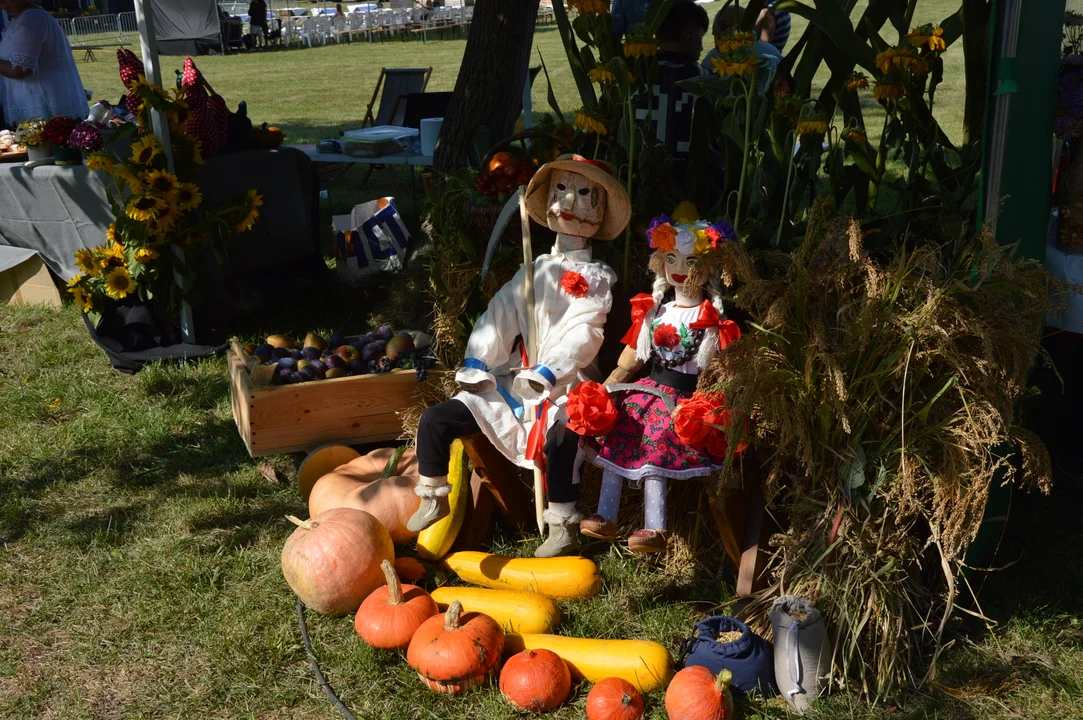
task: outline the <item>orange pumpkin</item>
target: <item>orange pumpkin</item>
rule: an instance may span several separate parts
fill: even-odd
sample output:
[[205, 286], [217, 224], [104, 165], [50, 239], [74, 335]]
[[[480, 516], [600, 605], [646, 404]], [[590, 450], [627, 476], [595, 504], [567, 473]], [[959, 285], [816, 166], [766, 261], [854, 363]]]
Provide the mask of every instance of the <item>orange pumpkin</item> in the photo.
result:
[[435, 602], [425, 590], [410, 584], [402, 585], [391, 563], [385, 560], [380, 565], [387, 582], [386, 586], [376, 588], [364, 601], [355, 615], [355, 629], [359, 636], [371, 646], [386, 650], [399, 650], [407, 648], [414, 634], [424, 621], [438, 613], [438, 608]]
[[396, 573], [401, 579], [411, 583], [416, 582], [424, 577], [426, 573], [424, 565], [415, 558], [407, 557], [395, 558], [394, 567]]
[[[518, 168], [518, 158], [510, 152], [504, 151], [496, 153], [489, 162], [487, 169], [490, 173], [495, 173], [506, 172], [506, 168]], [[519, 172], [516, 169], [513, 176]]]
[[610, 677], [598, 681], [587, 696], [586, 711], [587, 720], [640, 720], [644, 712], [644, 701], [642, 696], [632, 684], [622, 678]]
[[463, 613], [461, 603], [453, 601], [445, 614], [429, 618], [418, 629], [410, 643], [407, 652], [407, 661], [418, 673], [424, 684], [434, 691], [454, 695], [459, 695], [474, 687], [484, 685], [495, 672], [503, 652], [504, 636], [502, 629], [492, 618], [480, 613]]
[[365, 511], [373, 515], [386, 527], [394, 542], [404, 544], [412, 542], [418, 534], [407, 530], [406, 524], [421, 502], [413, 490], [418, 480], [416, 455], [411, 451], [404, 452], [393, 477], [380, 478], [394, 448], [384, 448], [357, 458], [320, 478], [311, 489], [308, 498], [309, 514], [313, 516], [332, 508], [347, 507]]
[[276, 148], [282, 146], [284, 139], [284, 133], [277, 127], [268, 125], [268, 123], [264, 123], [258, 128], [254, 128], [252, 132], [252, 142], [255, 147], [266, 148]]
[[281, 558], [282, 571], [287, 583], [306, 606], [322, 614], [342, 615], [355, 611], [373, 590], [385, 582], [380, 566], [382, 561], [394, 561], [394, 548], [387, 530], [371, 514], [351, 508], [338, 508], [324, 512], [306, 521], [288, 516], [298, 527], [285, 543]]
[[521, 709], [536, 712], [545, 712], [553, 710], [564, 702], [570, 693], [571, 683], [571, 674], [565, 662], [557, 655], [550, 650], [540, 649], [538, 650], [526, 650], [511, 657], [506, 662], [500, 676], [500, 690], [504, 697], [513, 705]]
[[669, 720], [732, 720], [734, 716], [733, 698], [729, 686], [732, 679], [732, 672], [724, 668], [717, 677], [708, 669], [701, 666], [692, 666], [681, 670], [675, 674], [665, 694], [665, 707]]

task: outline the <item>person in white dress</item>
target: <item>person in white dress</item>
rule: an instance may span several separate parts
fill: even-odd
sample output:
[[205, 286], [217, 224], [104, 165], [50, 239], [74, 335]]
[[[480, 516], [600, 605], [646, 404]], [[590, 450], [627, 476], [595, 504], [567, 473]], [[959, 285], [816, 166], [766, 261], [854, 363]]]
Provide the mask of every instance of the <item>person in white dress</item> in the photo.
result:
[[69, 43], [59, 23], [47, 12], [28, 0], [0, 0], [0, 11], [6, 11], [9, 19], [0, 38], [0, 103], [5, 124], [12, 126], [31, 118], [47, 119], [60, 116], [85, 118], [88, 112], [88, 102]]

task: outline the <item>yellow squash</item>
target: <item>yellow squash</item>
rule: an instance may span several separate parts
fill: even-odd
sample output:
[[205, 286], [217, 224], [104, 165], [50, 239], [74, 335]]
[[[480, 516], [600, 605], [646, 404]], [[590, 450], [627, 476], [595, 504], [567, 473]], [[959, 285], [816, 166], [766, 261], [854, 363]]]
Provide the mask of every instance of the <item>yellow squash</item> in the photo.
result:
[[518, 653], [525, 649], [547, 649], [561, 657], [567, 664], [574, 678], [595, 682], [608, 677], [618, 677], [628, 681], [643, 693], [653, 692], [665, 688], [673, 672], [668, 651], [665, 647], [653, 641], [584, 639], [548, 634], [507, 635], [504, 654]]
[[551, 599], [537, 593], [479, 588], [444, 586], [432, 591], [432, 597], [443, 611], [453, 600], [458, 600], [466, 612], [480, 612], [494, 619], [508, 633], [547, 633], [555, 631], [560, 622], [560, 611]]
[[466, 454], [461, 440], [457, 439], [452, 442], [448, 478], [451, 489], [449, 497], [451, 513], [420, 533], [417, 540], [418, 555], [424, 560], [438, 560], [448, 554], [462, 527], [470, 494], [470, 482]]
[[567, 600], [582, 599], [594, 596], [600, 589], [601, 577], [594, 562], [582, 557], [532, 558], [511, 558], [472, 551], [451, 553], [444, 560], [445, 566], [466, 582], [487, 588], [536, 592], [555, 599]]

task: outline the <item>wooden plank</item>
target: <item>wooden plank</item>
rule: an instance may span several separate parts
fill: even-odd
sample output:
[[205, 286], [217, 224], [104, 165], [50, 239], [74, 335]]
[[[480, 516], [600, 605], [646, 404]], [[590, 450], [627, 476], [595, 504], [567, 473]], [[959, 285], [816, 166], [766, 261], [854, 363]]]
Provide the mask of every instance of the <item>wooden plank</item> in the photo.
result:
[[232, 411], [241, 438], [249, 452], [252, 456], [252, 442], [249, 412], [250, 407], [249, 396], [252, 390], [248, 373], [241, 359], [233, 351], [228, 351], [227, 356], [230, 384]]
[[766, 556], [761, 549], [765, 527], [765, 506], [761, 486], [757, 483], [747, 492], [747, 506], [746, 521], [736, 592], [738, 598], [746, 598], [752, 595], [760, 583]]
[[480, 477], [488, 485], [498, 510], [505, 521], [514, 528], [519, 529], [533, 526], [535, 522], [533, 507], [533, 490], [523, 480], [519, 468], [493, 447], [483, 434], [478, 433], [462, 439], [471, 462]]
[[497, 504], [491, 492], [491, 487], [475, 469], [471, 474], [470, 483], [470, 493], [467, 510], [462, 527], [452, 547], [452, 551], [469, 550], [482, 550], [492, 528], [494, 514], [497, 508]]
[[739, 569], [741, 564], [742, 550], [747, 509], [747, 503], [743, 492], [735, 492], [727, 493], [723, 498], [717, 498], [707, 492], [708, 502], [712, 516], [726, 552], [733, 564], [735, 569]]

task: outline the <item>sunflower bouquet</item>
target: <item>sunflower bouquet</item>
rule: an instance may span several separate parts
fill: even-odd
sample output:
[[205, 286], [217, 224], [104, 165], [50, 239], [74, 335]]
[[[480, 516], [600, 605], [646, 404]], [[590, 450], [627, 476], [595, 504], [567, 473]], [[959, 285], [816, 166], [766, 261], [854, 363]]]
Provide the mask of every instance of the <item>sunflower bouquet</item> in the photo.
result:
[[[188, 116], [186, 104], [178, 95], [148, 83], [142, 77], [129, 99], [129, 106], [135, 105], [137, 122], [115, 133], [106, 147], [88, 154], [87, 169], [108, 173], [113, 183], [105, 192], [114, 216], [102, 244], [92, 249], [79, 249], [74, 256], [79, 272], [67, 282], [76, 304], [96, 326], [109, 303], [134, 296], [144, 301], [153, 300], [160, 309], [174, 317], [197, 282], [191, 267], [196, 256], [210, 250], [219, 258], [230, 238], [251, 228], [259, 216], [263, 198], [255, 189], [212, 208], [206, 203], [200, 185], [200, 167], [203, 163], [200, 140], [187, 135]], [[168, 167], [165, 151], [149, 128], [151, 108], [164, 112], [170, 127], [173, 173]], [[119, 151], [127, 139], [131, 147]]]

